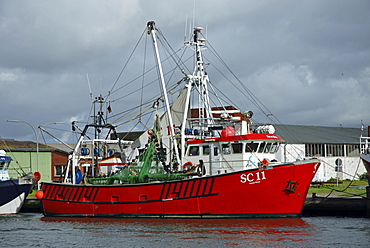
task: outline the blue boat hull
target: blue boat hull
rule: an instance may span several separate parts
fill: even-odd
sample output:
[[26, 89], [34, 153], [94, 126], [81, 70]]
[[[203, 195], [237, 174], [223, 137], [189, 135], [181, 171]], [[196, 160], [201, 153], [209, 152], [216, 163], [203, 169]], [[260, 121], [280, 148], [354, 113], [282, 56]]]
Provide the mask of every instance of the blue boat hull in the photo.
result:
[[24, 203], [26, 198], [32, 189], [33, 183], [22, 183], [17, 179], [10, 180], [0, 181], [0, 214], [14, 214], [19, 212]]

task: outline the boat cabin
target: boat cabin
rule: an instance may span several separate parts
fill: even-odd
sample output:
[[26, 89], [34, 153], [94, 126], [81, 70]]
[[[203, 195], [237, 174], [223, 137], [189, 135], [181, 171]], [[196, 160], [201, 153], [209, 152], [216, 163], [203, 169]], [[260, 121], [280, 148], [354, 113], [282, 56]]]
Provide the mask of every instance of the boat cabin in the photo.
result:
[[279, 148], [280, 144], [285, 141], [275, 134], [257, 133], [259, 134], [236, 135], [202, 139], [188, 141], [184, 160], [196, 164], [206, 161], [205, 166], [207, 173], [213, 175], [242, 170], [255, 168], [272, 163], [277, 161], [276, 157], [276, 153]]
[[6, 152], [4, 150], [0, 150], [0, 181], [10, 180], [9, 179], [8, 168], [10, 163], [12, 160], [12, 158], [8, 156], [6, 156]]

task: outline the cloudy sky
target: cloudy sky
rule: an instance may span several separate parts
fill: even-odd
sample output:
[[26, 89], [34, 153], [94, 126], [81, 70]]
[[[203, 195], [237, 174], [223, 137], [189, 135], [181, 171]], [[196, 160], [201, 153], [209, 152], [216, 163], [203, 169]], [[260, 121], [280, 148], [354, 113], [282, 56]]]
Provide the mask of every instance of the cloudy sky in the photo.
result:
[[175, 1], [171, 0], [155, 1], [145, 0], [27, 1], [2, 0], [0, 4], [0, 91], [2, 105], [0, 109], [0, 137], [21, 140], [35, 140], [34, 131], [24, 123], [10, 123], [6, 120], [20, 120], [29, 122], [34, 127], [52, 122], [66, 122], [66, 125], [48, 125], [62, 130], [57, 135], [63, 139], [63, 130], [70, 130], [70, 121], [87, 119], [91, 107], [90, 93], [86, 77], [88, 72], [93, 95], [110, 90], [126, 60], [146, 26], [147, 21], [154, 20], [174, 48], [180, 48], [183, 44], [185, 22], [191, 20], [195, 12], [195, 25], [206, 27], [207, 38], [237, 76], [263, 103], [279, 121], [285, 124], [356, 127], [360, 128], [361, 119], [366, 126], [370, 123], [370, 2], [366, 0], [326, 0], [289, 1], [213, 0], [194, 1], [190, 0]]

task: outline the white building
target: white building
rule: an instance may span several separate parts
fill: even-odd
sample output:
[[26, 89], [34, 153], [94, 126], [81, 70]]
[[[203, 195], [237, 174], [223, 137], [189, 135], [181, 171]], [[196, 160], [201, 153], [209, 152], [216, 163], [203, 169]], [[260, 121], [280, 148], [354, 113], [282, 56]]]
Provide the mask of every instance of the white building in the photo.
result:
[[[274, 125], [277, 134], [288, 142], [285, 148], [279, 156], [286, 157], [288, 161], [305, 158], [316, 158], [321, 159], [322, 163], [313, 181], [326, 181], [331, 178], [348, 179], [358, 179], [360, 174], [361, 175], [367, 172], [359, 157], [359, 138], [361, 134], [360, 128], [330, 127], [296, 125]], [[367, 135], [367, 132], [362, 135]]]

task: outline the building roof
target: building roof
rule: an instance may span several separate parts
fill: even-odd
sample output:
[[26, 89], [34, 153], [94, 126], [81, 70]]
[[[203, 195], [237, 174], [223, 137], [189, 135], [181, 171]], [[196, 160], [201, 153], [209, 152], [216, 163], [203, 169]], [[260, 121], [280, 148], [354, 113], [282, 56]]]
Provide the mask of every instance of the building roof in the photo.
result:
[[[6, 150], [10, 150], [14, 152], [19, 151], [25, 151], [29, 152], [31, 151], [33, 152], [37, 150], [37, 143], [32, 141], [19, 141], [11, 139], [7, 139], [3, 140], [0, 140], [0, 149]], [[56, 151], [65, 152], [64, 150], [58, 149], [54, 147], [46, 145], [42, 143], [38, 143], [39, 148], [39, 152], [47, 152]]]
[[359, 144], [359, 138], [361, 134], [360, 128], [331, 127], [317, 126], [294, 125], [290, 125], [274, 124], [276, 131], [275, 133], [279, 135], [289, 143], [298, 144], [321, 144]]
[[[361, 134], [361, 130], [358, 128], [334, 127], [314, 126], [296, 125], [274, 124], [276, 132], [275, 133], [280, 136], [286, 141], [291, 144], [359, 144], [359, 138]], [[5, 140], [0, 140], [0, 149], [15, 151], [36, 151], [37, 143], [32, 141], [18, 141], [11, 139], [7, 139]], [[39, 143], [39, 151], [52, 151], [71, 152], [71, 150], [60, 144], [47, 144]], [[119, 137], [128, 140], [135, 140], [144, 132], [135, 132], [131, 133], [118, 133]], [[369, 135], [364, 131], [363, 136]], [[370, 133], [370, 127], [368, 127], [369, 131]]]

